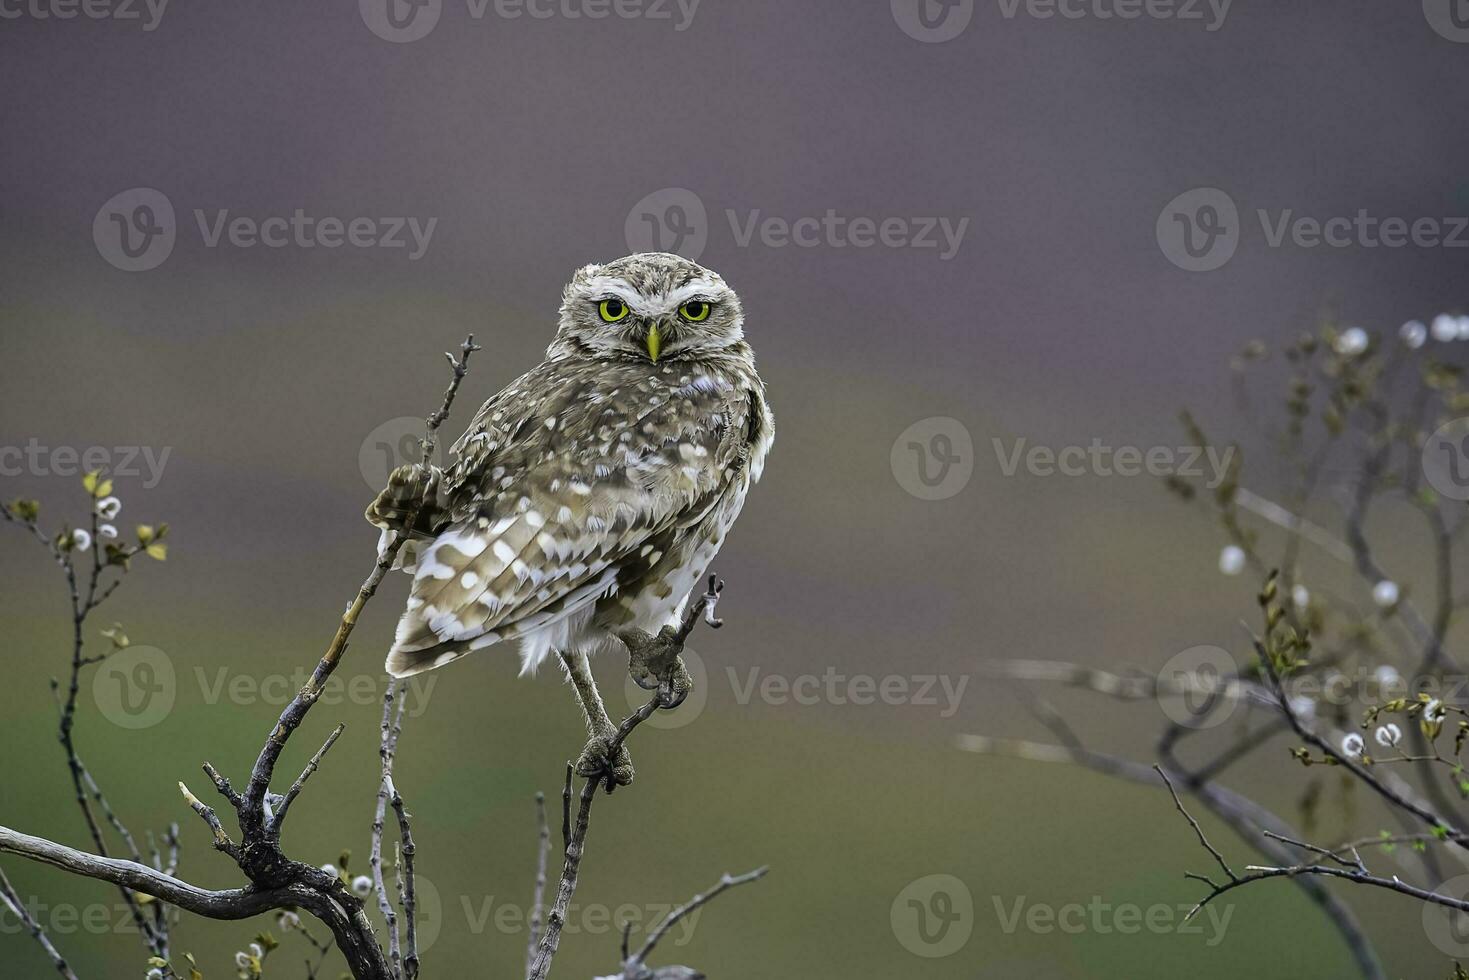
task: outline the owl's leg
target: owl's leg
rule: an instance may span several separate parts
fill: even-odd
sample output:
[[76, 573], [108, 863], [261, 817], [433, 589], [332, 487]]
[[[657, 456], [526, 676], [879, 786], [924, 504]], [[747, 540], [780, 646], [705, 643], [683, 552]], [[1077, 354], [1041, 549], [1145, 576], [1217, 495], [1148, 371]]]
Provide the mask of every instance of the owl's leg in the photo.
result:
[[712, 628], [719, 628], [723, 621], [715, 617], [714, 612], [724, 588], [724, 582], [711, 574], [706, 592], [684, 607], [676, 623], [663, 627], [656, 636], [634, 627], [614, 633], [627, 648], [629, 655], [629, 674], [641, 688], [660, 691], [663, 708], [672, 709], [680, 705], [692, 689], [693, 683], [681, 656], [685, 642], [701, 618]]
[[634, 772], [626, 746], [618, 746], [615, 758], [609, 750], [617, 729], [607, 713], [590, 668], [586, 653], [557, 651], [576, 692], [583, 712], [589, 739], [576, 765], [577, 773], [588, 778], [606, 776], [609, 780], [609, 791], [612, 784], [627, 785], [633, 780]]

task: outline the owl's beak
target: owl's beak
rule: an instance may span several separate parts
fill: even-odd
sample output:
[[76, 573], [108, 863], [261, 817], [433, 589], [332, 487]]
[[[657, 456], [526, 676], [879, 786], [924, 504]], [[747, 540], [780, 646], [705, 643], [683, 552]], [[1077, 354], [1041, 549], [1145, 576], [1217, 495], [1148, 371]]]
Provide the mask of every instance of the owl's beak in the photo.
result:
[[656, 323], [650, 324], [646, 338], [646, 345], [651, 361], [655, 364], [658, 359], [661, 347], [661, 337]]

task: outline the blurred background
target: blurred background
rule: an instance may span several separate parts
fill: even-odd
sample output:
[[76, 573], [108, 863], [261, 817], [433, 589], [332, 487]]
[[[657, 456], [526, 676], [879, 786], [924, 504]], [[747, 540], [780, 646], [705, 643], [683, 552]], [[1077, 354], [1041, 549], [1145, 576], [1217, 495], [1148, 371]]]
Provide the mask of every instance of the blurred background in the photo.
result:
[[[680, 251], [719, 271], [740, 293], [778, 427], [766, 474], [719, 559], [727, 628], [694, 637], [700, 696], [633, 739], [637, 784], [596, 805], [582, 881], [554, 975], [585, 978], [617, 969], [616, 919], [645, 922], [720, 876], [769, 863], [770, 877], [720, 898], [654, 956], [723, 977], [1128, 978], [1351, 975], [1351, 960], [1315, 907], [1288, 883], [1266, 883], [1221, 899], [1226, 923], [1176, 928], [1208, 861], [1164, 793], [1075, 769], [976, 756], [955, 747], [966, 732], [1047, 740], [1010, 688], [982, 675], [986, 662], [1031, 656], [1154, 671], [1183, 649], [1215, 643], [1239, 654], [1257, 580], [1220, 576], [1221, 532], [1145, 475], [1059, 474], [1008, 462], [1017, 447], [1185, 447], [1177, 411], [1190, 407], [1218, 439], [1249, 433], [1230, 396], [1229, 358], [1251, 339], [1285, 340], [1331, 313], [1380, 337], [1466, 302], [1469, 210], [1468, 31], [1460, 0], [1138, 5], [995, 2], [755, 0], [456, 0], [91, 6], [32, 0], [0, 8], [0, 216], [0, 496], [40, 498], [43, 523], [84, 519], [83, 459], [112, 468], [124, 526], [169, 521], [169, 561], [140, 564], [88, 630], [121, 620], [152, 673], [100, 672], [83, 687], [77, 748], [134, 832], [181, 823], [188, 879], [218, 888], [240, 880], [175, 791], [208, 760], [238, 781], [371, 565], [376, 536], [360, 513], [441, 398], [443, 356], [470, 331], [481, 344], [448, 429], [543, 355], [564, 283], [577, 266], [652, 247]], [[414, 813], [425, 902], [425, 976], [512, 976], [521, 968], [534, 867], [534, 792], [554, 795], [583, 738], [571, 693], [552, 672], [519, 680], [517, 658], [497, 648], [425, 677], [411, 694], [397, 781]], [[0, 608], [5, 634], [0, 785], [4, 824], [87, 847], [56, 735], [49, 678], [65, 674], [70, 632], [63, 579], [31, 539], [0, 527]], [[315, 708], [281, 766], [293, 773], [338, 720], [347, 732], [296, 808], [286, 844], [296, 858], [366, 868], [384, 654], [407, 586], [395, 575], [359, 625], [334, 699]], [[141, 944], [119, 930], [114, 890], [10, 858], [3, 865], [83, 978], [143, 976]], [[1345, 889], [1395, 978], [1450, 973], [1409, 900]], [[1055, 702], [1096, 747], [1149, 762], [1163, 711], [1058, 692]], [[1306, 776], [1282, 746], [1228, 781], [1289, 817]], [[175, 940], [215, 980], [260, 927], [186, 919]], [[938, 876], [959, 905], [939, 942], [904, 911]], [[6, 976], [53, 976], [40, 950], [7, 916], [0, 939]], [[1438, 236], [1389, 247], [1359, 216], [1432, 221]], [[1376, 833], [1378, 817], [1330, 798], [1322, 836]], [[1386, 558], [1413, 589], [1422, 540], [1394, 533], [1388, 511]], [[1127, 930], [1119, 906], [1167, 909], [1173, 926]], [[614, 710], [627, 710], [621, 663], [594, 665]], [[1212, 838], [1241, 866], [1254, 852], [1207, 818]], [[1329, 244], [1301, 220], [1349, 219]], [[298, 944], [270, 972], [300, 974]]]

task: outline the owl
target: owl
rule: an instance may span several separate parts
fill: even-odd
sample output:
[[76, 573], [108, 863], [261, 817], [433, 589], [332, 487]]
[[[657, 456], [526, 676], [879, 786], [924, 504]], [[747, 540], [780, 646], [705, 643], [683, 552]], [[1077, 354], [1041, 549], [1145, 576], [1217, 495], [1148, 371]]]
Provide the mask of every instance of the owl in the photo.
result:
[[[621, 782], [632, 777], [625, 756], [610, 760], [599, 754], [614, 731], [591, 677], [588, 658], [631, 630], [653, 633], [676, 620], [737, 519], [749, 488], [759, 479], [774, 436], [773, 420], [745, 333], [741, 300], [719, 275], [681, 256], [644, 252], [578, 270], [564, 290], [556, 333], [542, 362], [485, 402], [453, 449], [455, 462], [443, 468], [400, 467], [366, 514], [387, 540], [407, 530], [398, 561], [414, 580], [385, 668], [396, 679], [441, 667], [479, 650], [516, 640], [524, 674], [556, 654], [582, 702], [590, 740], [578, 767], [586, 776], [604, 770]], [[412, 529], [401, 526], [417, 508]]]

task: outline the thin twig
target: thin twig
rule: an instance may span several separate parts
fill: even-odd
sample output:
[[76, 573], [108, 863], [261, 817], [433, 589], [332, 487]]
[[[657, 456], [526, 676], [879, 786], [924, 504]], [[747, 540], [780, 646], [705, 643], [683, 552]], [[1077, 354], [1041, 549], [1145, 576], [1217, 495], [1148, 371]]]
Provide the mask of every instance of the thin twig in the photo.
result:
[[42, 926], [34, 919], [2, 870], [0, 870], [0, 902], [5, 905], [42, 948], [64, 980], [77, 980], [76, 975], [54, 945]]
[[539, 943], [544, 909], [544, 895], [547, 878], [547, 866], [550, 847], [550, 836], [545, 804], [545, 795], [537, 791], [535, 798], [537, 822], [537, 866], [533, 897], [528, 944], [526, 955], [526, 973], [530, 972], [536, 949]]
[[763, 866], [750, 872], [734, 877], [726, 873], [720, 879], [708, 892], [696, 895], [688, 902], [676, 908], [666, 916], [650, 934], [637, 953], [626, 964], [635, 967], [642, 964], [671, 927], [688, 914], [700, 908], [727, 890], [736, 886], [758, 880], [768, 872], [768, 866]]

